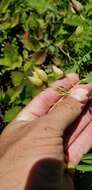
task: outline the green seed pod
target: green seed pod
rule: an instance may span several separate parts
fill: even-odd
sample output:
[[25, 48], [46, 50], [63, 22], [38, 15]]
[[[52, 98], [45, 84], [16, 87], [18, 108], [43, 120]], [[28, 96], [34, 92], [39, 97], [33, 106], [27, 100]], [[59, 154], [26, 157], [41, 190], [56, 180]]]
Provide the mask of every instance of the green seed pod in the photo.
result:
[[39, 76], [36, 71], [33, 71], [33, 75], [35, 78], [39, 78]]
[[37, 68], [35, 68], [35, 72], [38, 76], [43, 82], [46, 82], [48, 78], [47, 75], [44, 70]]
[[43, 82], [40, 78], [32, 76], [33, 77], [29, 76], [28, 78], [31, 83], [36, 86], [40, 87], [43, 83]]
[[53, 65], [52, 68], [53, 66], [53, 71], [58, 75], [61, 77], [65, 76], [64, 75], [64, 72], [59, 68], [57, 66]]

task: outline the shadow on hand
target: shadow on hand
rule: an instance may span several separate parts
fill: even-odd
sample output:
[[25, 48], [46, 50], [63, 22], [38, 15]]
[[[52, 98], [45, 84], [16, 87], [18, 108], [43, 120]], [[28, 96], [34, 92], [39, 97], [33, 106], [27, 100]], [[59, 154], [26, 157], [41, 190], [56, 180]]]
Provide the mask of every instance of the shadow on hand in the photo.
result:
[[60, 190], [62, 189], [63, 173], [63, 164], [62, 162], [55, 159], [43, 159], [45, 160], [41, 160], [36, 163], [31, 170], [25, 187], [25, 190]]

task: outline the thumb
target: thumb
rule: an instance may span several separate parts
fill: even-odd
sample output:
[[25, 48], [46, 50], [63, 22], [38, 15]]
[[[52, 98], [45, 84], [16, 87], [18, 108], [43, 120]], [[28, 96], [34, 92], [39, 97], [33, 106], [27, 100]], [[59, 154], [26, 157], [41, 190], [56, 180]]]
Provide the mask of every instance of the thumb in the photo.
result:
[[80, 86], [80, 85], [75, 88], [73, 88], [68, 96], [63, 98], [64, 99], [59, 100], [55, 105], [50, 111], [48, 115], [49, 119], [53, 122], [53, 127], [57, 129], [57, 127], [60, 131], [64, 131], [67, 126], [68, 126], [79, 116], [83, 109], [85, 105], [89, 99], [90, 94], [92, 90], [92, 84], [88, 84], [90, 85], [84, 85]]

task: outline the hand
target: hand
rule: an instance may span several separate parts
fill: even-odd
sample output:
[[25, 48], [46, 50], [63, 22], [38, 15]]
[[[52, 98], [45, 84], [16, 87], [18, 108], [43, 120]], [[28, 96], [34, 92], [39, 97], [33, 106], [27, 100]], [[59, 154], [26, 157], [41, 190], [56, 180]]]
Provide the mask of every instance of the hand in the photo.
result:
[[[6, 128], [3, 132], [0, 139], [0, 185], [2, 188], [2, 190], [26, 190], [33, 189], [37, 190], [42, 189], [49, 190], [60, 190], [63, 183], [65, 189], [67, 185], [69, 190], [69, 182], [72, 190], [73, 185], [68, 177], [65, 178], [65, 184], [63, 180], [64, 172], [63, 162], [64, 164], [63, 139], [63, 135], [67, 136], [67, 132], [69, 129], [71, 135], [67, 137], [68, 139], [67, 144], [66, 141], [64, 147], [69, 156], [66, 158], [74, 163], [78, 163], [85, 152], [86, 153], [92, 145], [91, 133], [92, 134], [91, 124], [92, 116], [87, 107], [82, 113], [85, 106], [89, 99], [90, 92], [92, 91], [92, 84], [86, 85], [78, 85], [79, 79], [76, 74], [71, 74], [61, 80], [57, 81], [49, 88], [42, 92], [39, 96], [35, 97], [33, 101], [19, 113], [15, 120], [10, 124]], [[69, 91], [69, 95], [66, 97], [61, 97], [61, 95], [56, 88], [62, 86]], [[71, 127], [75, 125], [77, 126], [73, 133], [70, 128], [66, 128], [72, 124]], [[80, 114], [80, 120], [78, 117]], [[78, 118], [76, 121], [74, 119]], [[65, 129], [66, 131], [64, 135]], [[75, 121], [75, 124], [73, 122]]]

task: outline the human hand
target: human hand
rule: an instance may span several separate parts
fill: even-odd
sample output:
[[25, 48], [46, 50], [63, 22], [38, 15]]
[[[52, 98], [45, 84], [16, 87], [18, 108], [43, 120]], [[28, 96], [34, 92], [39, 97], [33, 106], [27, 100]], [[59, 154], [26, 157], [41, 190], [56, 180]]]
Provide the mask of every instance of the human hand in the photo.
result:
[[[63, 134], [66, 128], [79, 116], [83, 109], [89, 98], [90, 93], [92, 90], [92, 84], [83, 86], [77, 86], [76, 84], [79, 80], [78, 75], [72, 74], [61, 80], [57, 81], [53, 84], [51, 88], [45, 90], [30, 103], [16, 118], [11, 124], [9, 124], [3, 132], [0, 139], [0, 170], [0, 184], [3, 190], [9, 190], [13, 189], [22, 190], [28, 190], [30, 184], [31, 189], [33, 190], [33, 177], [35, 174], [35, 185], [34, 190], [42, 188], [37, 186], [39, 181], [39, 185], [43, 185], [42, 189], [57, 189], [61, 189], [61, 184], [62, 180], [61, 173], [63, 177], [63, 164], [64, 160], [63, 145]], [[77, 124], [79, 119], [76, 121], [77, 129], [70, 137], [65, 145], [66, 149], [69, 154], [68, 159], [74, 163], [78, 163], [84, 153], [88, 151], [92, 143], [92, 140], [88, 141], [87, 145], [87, 139], [83, 138], [85, 130], [91, 135], [92, 131], [89, 127], [92, 124], [89, 124], [92, 118], [92, 115], [86, 110], [84, 115], [85, 116], [81, 115], [79, 124]], [[67, 97], [61, 98], [61, 94], [56, 89], [61, 86], [67, 89], [67, 90], [71, 88], [70, 93]], [[82, 147], [77, 148], [77, 143], [78, 145], [80, 141]], [[89, 125], [83, 132], [83, 128], [85, 128], [85, 125]], [[36, 176], [37, 172], [43, 173]], [[79, 134], [81, 130], [81, 125], [83, 133]], [[85, 123], [85, 118], [87, 118], [87, 122]], [[84, 90], [77, 90], [81, 88]], [[42, 174], [43, 175], [43, 183], [42, 180]], [[49, 175], [48, 172], [48, 168], [49, 170]], [[75, 85], [75, 87], [71, 86]], [[86, 135], [88, 139], [89, 137]], [[44, 178], [45, 174], [45, 180]]]

